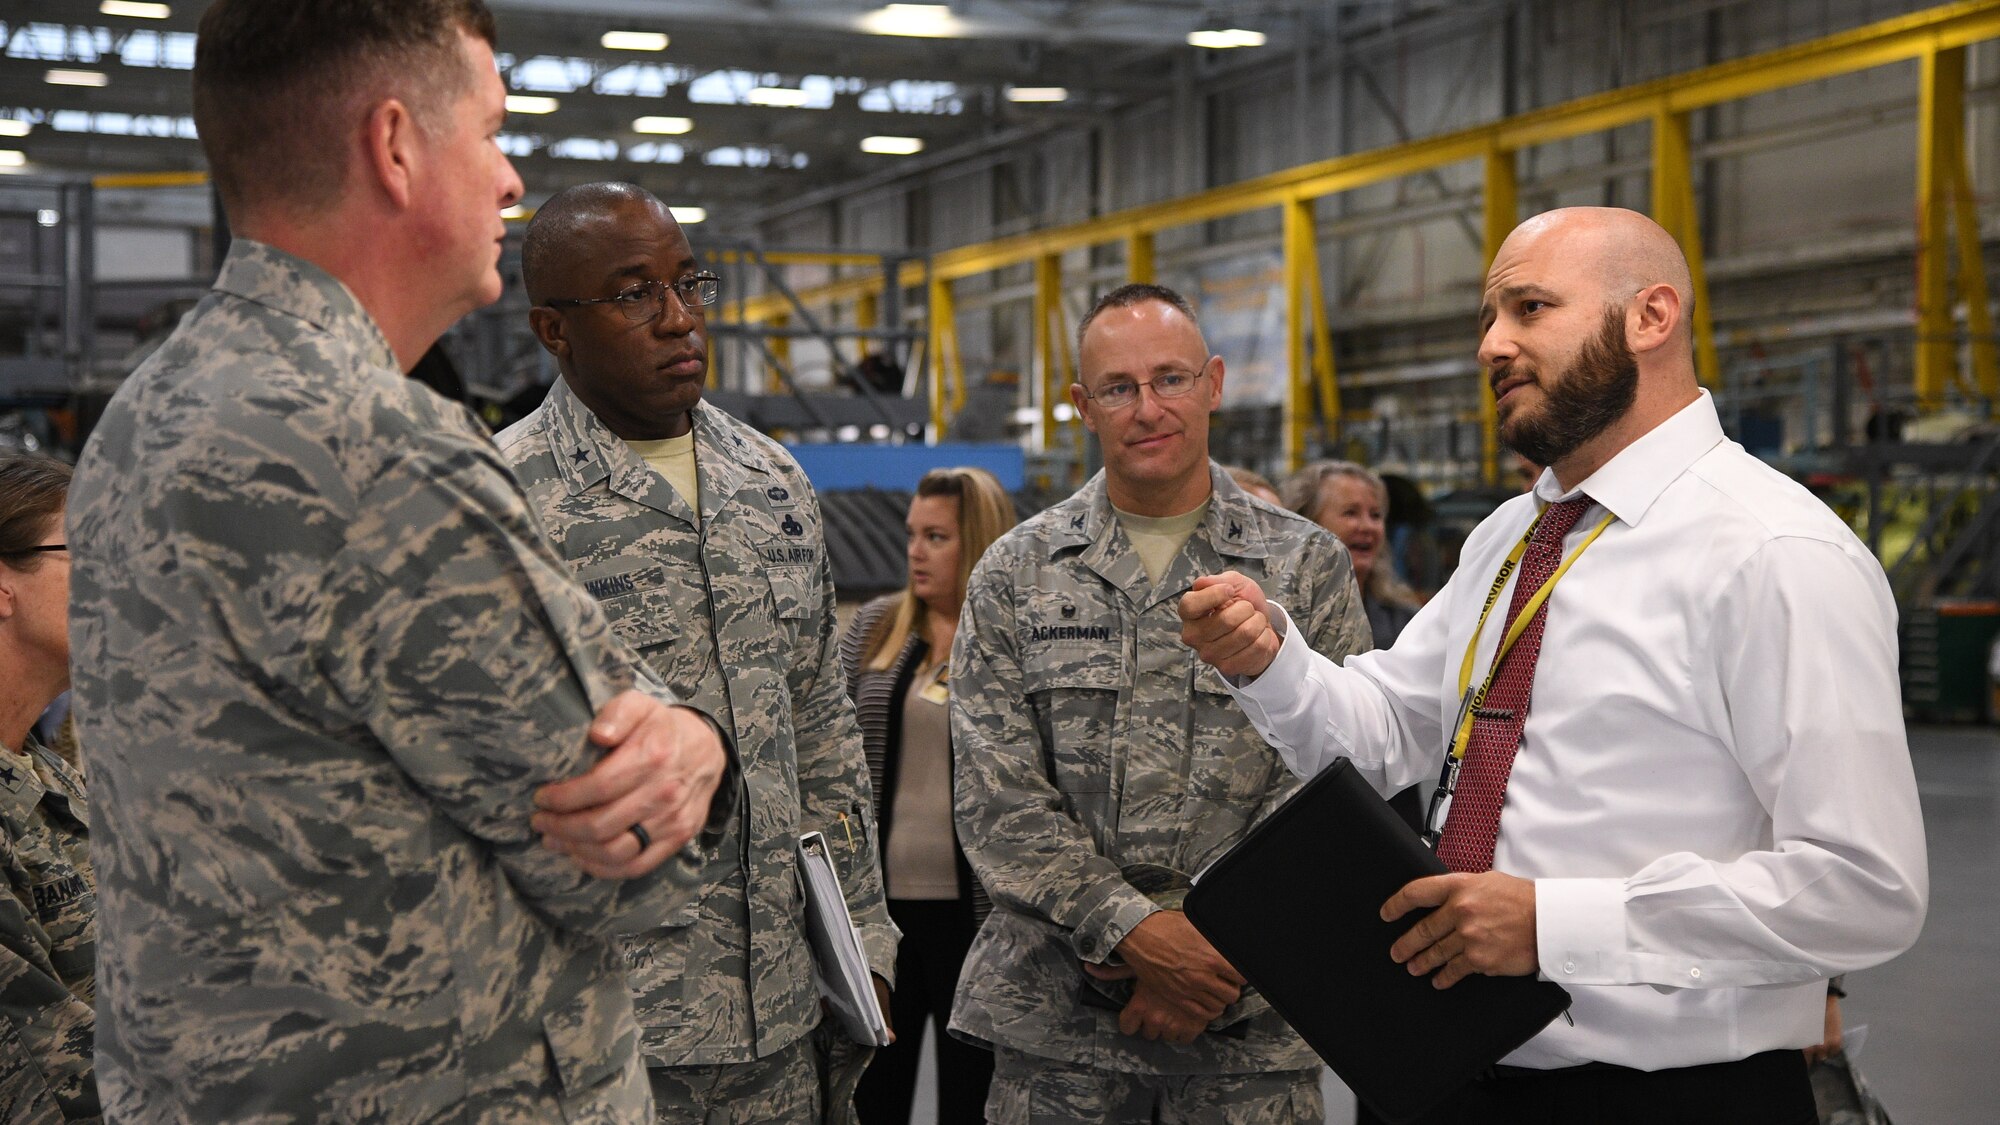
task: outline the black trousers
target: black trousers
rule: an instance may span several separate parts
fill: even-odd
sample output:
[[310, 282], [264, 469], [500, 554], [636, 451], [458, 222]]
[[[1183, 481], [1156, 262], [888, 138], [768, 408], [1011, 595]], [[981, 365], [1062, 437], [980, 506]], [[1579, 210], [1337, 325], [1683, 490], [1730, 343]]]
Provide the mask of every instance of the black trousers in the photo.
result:
[[925, 1023], [931, 1024], [931, 1040], [938, 1045], [938, 1125], [981, 1125], [994, 1064], [992, 1053], [951, 1037], [946, 1029], [959, 974], [975, 933], [966, 904], [956, 900], [929, 901], [889, 899], [889, 915], [903, 933], [897, 956], [897, 985], [892, 994], [890, 1016], [898, 1041], [876, 1052], [856, 1091], [855, 1103], [860, 1125], [906, 1125], [910, 1118]]
[[[1541, 1072], [1500, 1066], [1412, 1125], [1693, 1125], [1817, 1125], [1818, 1119], [1802, 1050], [1788, 1049], [1767, 1052], [1738, 1061], [1648, 1072], [1601, 1063]], [[1363, 1106], [1357, 1120], [1363, 1125], [1384, 1120]]]

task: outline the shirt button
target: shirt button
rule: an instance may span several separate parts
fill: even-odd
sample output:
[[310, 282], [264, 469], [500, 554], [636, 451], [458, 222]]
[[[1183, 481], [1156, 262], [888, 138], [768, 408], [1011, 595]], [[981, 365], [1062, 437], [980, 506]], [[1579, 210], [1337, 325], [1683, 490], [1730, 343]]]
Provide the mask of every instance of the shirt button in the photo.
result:
[[1693, 979], [1699, 980], [1702, 976], [1702, 971], [1698, 966], [1690, 969], [1689, 975]]
[[1575, 971], [1575, 963], [1572, 961], [1563, 963], [1562, 969], [1565, 974], [1573, 974]]

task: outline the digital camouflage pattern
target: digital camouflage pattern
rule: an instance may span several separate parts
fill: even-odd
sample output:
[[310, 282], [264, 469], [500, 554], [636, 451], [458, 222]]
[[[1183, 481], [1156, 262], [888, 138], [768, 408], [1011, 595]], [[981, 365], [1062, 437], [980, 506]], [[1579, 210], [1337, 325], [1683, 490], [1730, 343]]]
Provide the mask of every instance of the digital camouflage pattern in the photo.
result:
[[615, 935], [656, 927], [686, 909], [701, 873], [685, 853], [641, 880], [594, 880], [539, 843], [529, 824], [537, 786], [583, 773], [600, 755], [585, 739], [595, 709], [635, 679], [635, 657], [540, 534], [526, 499], [478, 422], [402, 374], [378, 327], [339, 282], [306, 260], [239, 239], [210, 293], [116, 394], [78, 463], [69, 503], [74, 698], [92, 786], [92, 857], [99, 881], [98, 1078], [108, 1117], [128, 1122], [644, 1122], [651, 1108]]
[[1120, 1034], [1117, 1000], [1089, 984], [1079, 962], [1104, 962], [1128, 932], [1162, 904], [1175, 905], [1190, 876], [1218, 857], [1297, 785], [1230, 698], [1217, 673], [1181, 643], [1177, 603], [1196, 577], [1232, 569], [1250, 576], [1281, 604], [1312, 608], [1298, 618], [1311, 647], [1335, 659], [1370, 647], [1370, 632], [1345, 550], [1330, 533], [1297, 516], [1252, 499], [1212, 463], [1213, 498], [1206, 516], [1155, 586], [1112, 511], [1101, 472], [1070, 498], [1021, 524], [991, 547], [972, 575], [951, 662], [956, 823], [964, 851], [996, 904], [967, 955], [951, 1025], [960, 1034], [1038, 1056], [1109, 1070], [1162, 1074], [1233, 1074], [1313, 1068], [1316, 1056], [1260, 998], [1249, 993], [1187, 1047]]
[[817, 1031], [764, 1058], [745, 1063], [650, 1068], [649, 1073], [660, 1125], [819, 1125], [823, 1120], [820, 1068], [815, 1059]]
[[99, 1120], [100, 1108], [92, 1064], [94, 969], [97, 936], [95, 882], [89, 858], [88, 806], [82, 778], [30, 734], [21, 755], [0, 749], [0, 863], [12, 894], [0, 896], [0, 1120], [15, 1125], [51, 1125]]
[[836, 657], [834, 597], [819, 505], [805, 474], [779, 444], [705, 403], [692, 410], [701, 521], [670, 484], [592, 414], [560, 378], [537, 410], [497, 438], [558, 550], [603, 603], [613, 625], [669, 687], [713, 715], [734, 740], [747, 790], [747, 817], [708, 860], [702, 901], [662, 931], [626, 939], [626, 947], [648, 1063], [674, 1066], [749, 1062], [803, 1038], [821, 1019], [798, 882], [796, 844], [801, 832], [822, 831], [833, 848], [845, 893], [874, 972], [892, 982], [897, 932], [888, 918], [875, 846], [873, 805], [860, 735]]
[[991, 1125], [1223, 1125], [1321, 1125], [1326, 1119], [1319, 1066], [1299, 1070], [1213, 1075], [1154, 1075], [1102, 1070], [1082, 1065], [1066, 1064], [1001, 1047], [996, 1053], [996, 1066], [986, 1116]]

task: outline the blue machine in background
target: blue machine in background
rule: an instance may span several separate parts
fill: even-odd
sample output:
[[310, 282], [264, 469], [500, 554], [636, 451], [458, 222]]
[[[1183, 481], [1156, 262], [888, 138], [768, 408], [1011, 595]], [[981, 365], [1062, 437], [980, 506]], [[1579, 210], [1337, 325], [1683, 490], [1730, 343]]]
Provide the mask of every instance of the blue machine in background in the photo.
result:
[[969, 466], [989, 470], [1009, 493], [1019, 492], [1025, 484], [1025, 456], [1023, 448], [1013, 443], [959, 443], [886, 445], [859, 443], [800, 443], [786, 445], [820, 493], [864, 489], [911, 493], [923, 475], [932, 468]]

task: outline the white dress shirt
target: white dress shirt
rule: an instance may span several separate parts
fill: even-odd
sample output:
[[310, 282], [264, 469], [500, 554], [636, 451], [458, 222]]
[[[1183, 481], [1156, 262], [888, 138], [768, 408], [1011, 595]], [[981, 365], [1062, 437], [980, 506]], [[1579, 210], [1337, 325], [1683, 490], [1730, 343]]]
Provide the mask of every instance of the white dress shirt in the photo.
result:
[[[1821, 1041], [1826, 977], [1883, 962], [1913, 944], [1924, 917], [1928, 882], [1924, 838], [1900, 705], [1894, 604], [1880, 565], [1823, 503], [1725, 438], [1707, 392], [1566, 494], [1547, 471], [1530, 494], [1505, 503], [1467, 538], [1456, 576], [1415, 616], [1392, 648], [1358, 655], [1337, 666], [1299, 642], [1280, 608], [1271, 613], [1285, 640], [1271, 667], [1253, 682], [1231, 688], [1258, 730], [1302, 777], [1346, 756], [1385, 794], [1437, 773], [1457, 706], [1459, 666], [1493, 577], [1543, 505], [1583, 492], [1596, 501], [1565, 542], [1573, 549], [1609, 511], [1617, 518], [1553, 589], [1523, 738], [1506, 791], [1493, 868], [1535, 881], [1540, 973], [1572, 991], [1574, 1025], [1559, 1019], [1504, 1062], [1543, 1069], [1599, 1061], [1649, 1070], [1725, 1061]], [[1481, 637], [1472, 681], [1483, 679], [1505, 624], [1506, 590]]]

